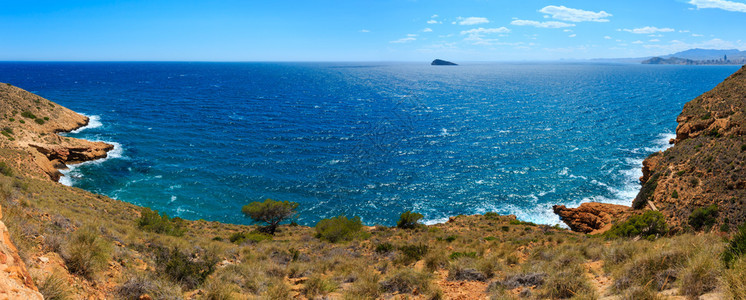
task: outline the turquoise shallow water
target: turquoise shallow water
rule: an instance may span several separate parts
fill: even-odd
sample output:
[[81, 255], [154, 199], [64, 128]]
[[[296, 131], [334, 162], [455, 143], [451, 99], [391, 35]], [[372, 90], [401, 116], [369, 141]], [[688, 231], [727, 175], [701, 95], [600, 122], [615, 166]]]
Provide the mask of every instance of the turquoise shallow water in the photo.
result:
[[190, 219], [198, 218], [237, 223], [250, 223], [240, 212], [241, 205], [266, 198], [300, 202], [299, 224], [313, 224], [322, 218], [343, 214], [361, 216], [365, 223], [393, 225], [400, 212], [411, 209], [423, 213], [429, 223], [442, 221], [453, 215], [494, 211], [537, 223], [554, 224], [560, 220], [550, 212], [552, 204], [578, 205], [585, 200], [629, 204], [638, 191], [641, 162], [645, 155], [665, 148], [674, 131], [675, 119], [685, 102], [710, 89], [739, 68], [735, 66], [669, 66], [601, 64], [467, 64], [456, 67], [432, 67], [426, 64], [372, 63], [20, 63], [0, 62], [0, 80], [21, 87], [93, 118], [90, 126], [68, 135], [111, 142], [117, 146], [107, 159], [75, 166], [66, 175], [64, 183]]

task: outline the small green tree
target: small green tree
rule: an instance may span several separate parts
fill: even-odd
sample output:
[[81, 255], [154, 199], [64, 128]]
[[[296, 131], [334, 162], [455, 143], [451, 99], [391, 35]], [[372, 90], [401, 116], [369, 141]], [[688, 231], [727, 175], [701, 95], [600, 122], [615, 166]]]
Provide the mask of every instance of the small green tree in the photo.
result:
[[360, 217], [349, 218], [340, 215], [332, 218], [320, 220], [316, 225], [317, 237], [328, 241], [334, 243], [341, 241], [349, 241], [357, 237], [366, 237], [361, 231], [363, 226]]
[[284, 201], [276, 201], [271, 199], [267, 199], [263, 202], [253, 202], [247, 205], [243, 206], [242, 211], [244, 214], [252, 219], [256, 222], [263, 222], [269, 224], [261, 229], [264, 232], [274, 235], [277, 227], [281, 222], [291, 217], [296, 213], [296, 209], [299, 204], [294, 202]]
[[716, 223], [718, 214], [718, 207], [715, 203], [706, 207], [698, 208], [693, 211], [689, 217], [688, 224], [696, 230], [706, 229], [708, 230]]
[[415, 213], [410, 211], [406, 211], [400, 215], [400, 219], [397, 223], [397, 227], [399, 228], [406, 229], [412, 229], [418, 227], [419, 225], [418, 221], [423, 218], [423, 214]]

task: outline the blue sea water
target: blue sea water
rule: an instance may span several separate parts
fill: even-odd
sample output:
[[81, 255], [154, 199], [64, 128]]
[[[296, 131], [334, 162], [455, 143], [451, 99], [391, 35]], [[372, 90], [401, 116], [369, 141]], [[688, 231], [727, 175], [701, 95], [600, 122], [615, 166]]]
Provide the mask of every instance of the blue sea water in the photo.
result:
[[61, 182], [162, 211], [172, 216], [238, 223], [251, 223], [239, 212], [242, 205], [267, 198], [300, 202], [299, 223], [312, 225], [320, 219], [337, 215], [360, 216], [366, 224], [393, 225], [401, 212], [411, 210], [423, 213], [429, 223], [447, 220], [448, 216], [489, 212], [517, 215], [522, 220], [554, 225], [560, 221], [551, 211], [552, 204], [576, 206], [589, 200], [629, 205], [639, 189], [641, 160], [649, 154], [667, 147], [683, 104], [711, 88], [735, 71], [737, 66], [657, 66], [653, 65], [517, 63], [467, 64], [456, 67], [433, 67], [426, 64], [400, 63], [157, 63], [0, 62], [0, 81], [16, 85], [91, 117], [91, 125], [67, 135], [116, 143], [108, 159], [73, 166]]

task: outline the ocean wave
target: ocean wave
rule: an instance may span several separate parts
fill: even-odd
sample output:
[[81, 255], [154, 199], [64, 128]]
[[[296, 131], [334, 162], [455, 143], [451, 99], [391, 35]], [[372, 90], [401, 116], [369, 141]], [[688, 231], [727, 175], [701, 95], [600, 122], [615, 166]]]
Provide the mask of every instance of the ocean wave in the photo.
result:
[[81, 127], [70, 132], [71, 133], [79, 133], [84, 130], [89, 129], [97, 128], [103, 126], [100, 116], [96, 115], [88, 115], [82, 114], [85, 116], [89, 118], [89, 123], [85, 126]]

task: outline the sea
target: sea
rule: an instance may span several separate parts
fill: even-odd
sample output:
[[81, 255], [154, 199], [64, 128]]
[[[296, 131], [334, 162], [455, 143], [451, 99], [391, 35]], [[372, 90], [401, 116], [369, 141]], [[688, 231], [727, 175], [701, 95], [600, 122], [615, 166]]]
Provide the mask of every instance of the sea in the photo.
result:
[[268, 198], [300, 203], [294, 222], [311, 226], [322, 219], [340, 215], [361, 217], [366, 225], [393, 225], [403, 211], [420, 212], [428, 224], [447, 221], [450, 216], [491, 212], [516, 215], [521, 220], [549, 225], [561, 223], [551, 209], [556, 203], [572, 207], [590, 201], [629, 205], [640, 189], [641, 161], [649, 154], [669, 147], [668, 141], [675, 136], [676, 118], [685, 103], [716, 85], [739, 68], [735, 66], [686, 66], [586, 63], [466, 63], [455, 67], [431, 66], [427, 63], [361, 62], [357, 63], [80, 62], [0, 62], [0, 81], [18, 86], [90, 117], [89, 125], [65, 135], [115, 144], [107, 158], [70, 166], [60, 183], [155, 209], [170, 216], [243, 224], [252, 222], [241, 213], [241, 206]]

